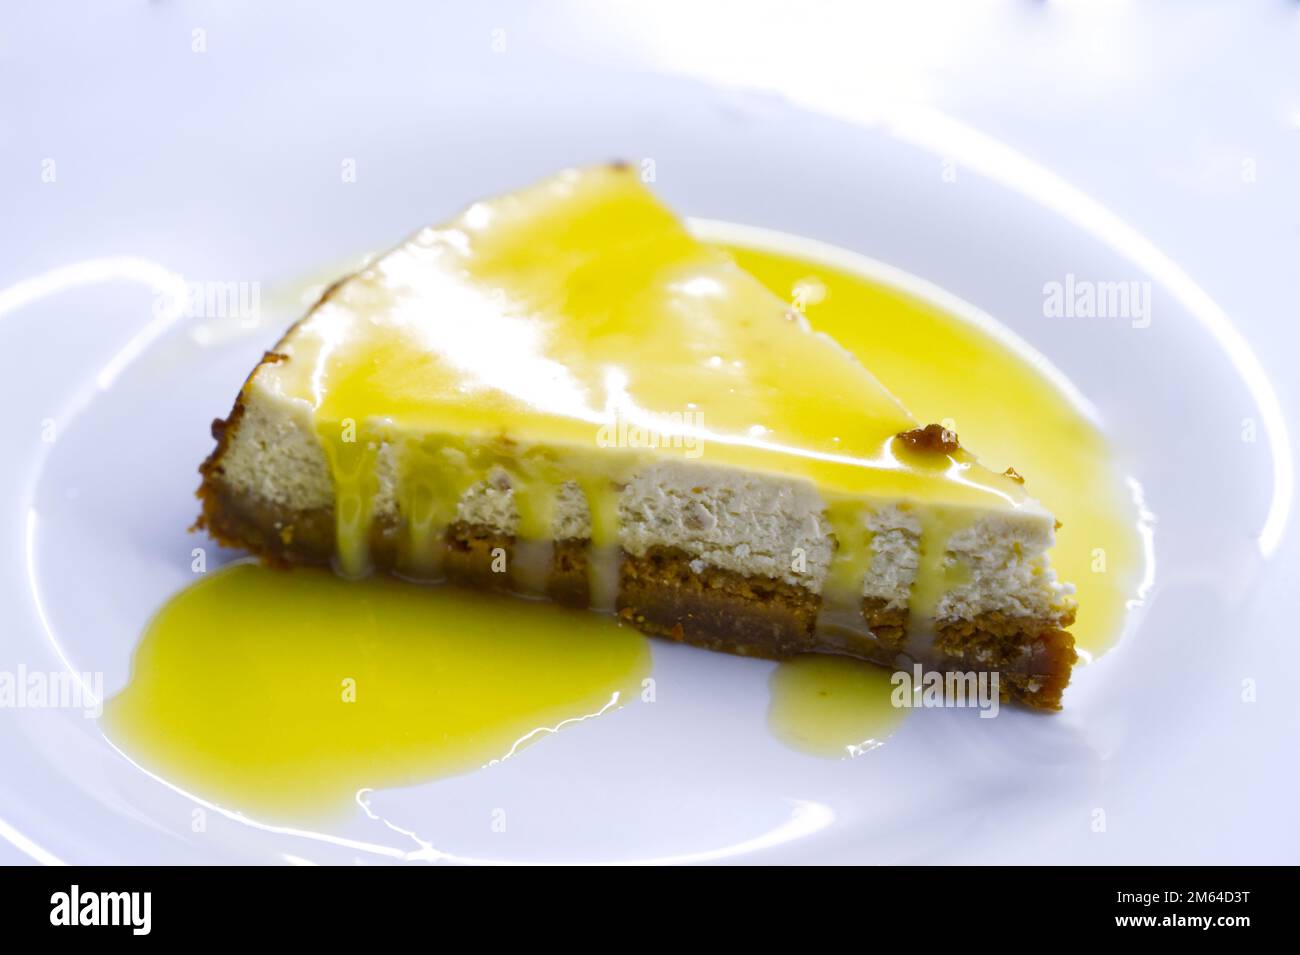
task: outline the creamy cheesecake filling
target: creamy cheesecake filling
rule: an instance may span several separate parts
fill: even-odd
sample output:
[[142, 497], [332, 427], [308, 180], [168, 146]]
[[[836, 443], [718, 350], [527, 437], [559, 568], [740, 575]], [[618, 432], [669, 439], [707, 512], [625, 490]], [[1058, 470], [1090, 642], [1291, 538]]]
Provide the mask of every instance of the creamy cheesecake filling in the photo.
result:
[[861, 617], [863, 602], [907, 614], [918, 633], [927, 622], [994, 612], [1051, 619], [1068, 604], [1044, 557], [1053, 537], [1053, 519], [1015, 480], [981, 467], [966, 451], [918, 452], [895, 437], [918, 424], [865, 368], [719, 251], [699, 242], [624, 168], [606, 167], [560, 175], [532, 189], [474, 205], [447, 226], [426, 230], [332, 289], [246, 385], [247, 419], [222, 462], [227, 481], [254, 494], [285, 495], [276, 470], [316, 474], [292, 479], [295, 506], [328, 508], [334, 516], [338, 568], [349, 576], [368, 573], [375, 527], [394, 528], [400, 570], [414, 577], [438, 578], [448, 529], [457, 524], [481, 526], [511, 539], [516, 582], [541, 593], [554, 542], [587, 541], [591, 603], [613, 608], [620, 556], [670, 546], [706, 568], [780, 580], [818, 595], [827, 627]]
[[[699, 242], [624, 168], [601, 168], [557, 176], [529, 190], [474, 205], [442, 229], [427, 229], [333, 288], [248, 382], [252, 404], [281, 409], [314, 437], [329, 474], [310, 491], [334, 513], [338, 568], [352, 577], [369, 572], [372, 530], [380, 518], [398, 529], [399, 567], [411, 576], [437, 578], [446, 531], [457, 522], [482, 526], [520, 542], [512, 559], [534, 565], [523, 577], [541, 584], [540, 564], [552, 541], [589, 540], [592, 599], [610, 603], [619, 552], [640, 556], [653, 546], [675, 547], [705, 567], [780, 579], [822, 596], [828, 613], [872, 599], [909, 612], [914, 621], [979, 610], [983, 592], [997, 592], [1001, 575], [1040, 594], [1018, 611], [1043, 614], [1064, 598], [1041, 557], [1052, 541], [1052, 518], [1012, 479], [983, 468], [965, 451], [918, 453], [895, 436], [918, 425], [868, 371], [717, 250]], [[989, 560], [951, 541], [988, 542], [979, 526], [1009, 532], [1026, 551]], [[301, 465], [310, 452], [280, 434], [275, 449]], [[238, 449], [231, 448], [225, 471], [238, 480]]]

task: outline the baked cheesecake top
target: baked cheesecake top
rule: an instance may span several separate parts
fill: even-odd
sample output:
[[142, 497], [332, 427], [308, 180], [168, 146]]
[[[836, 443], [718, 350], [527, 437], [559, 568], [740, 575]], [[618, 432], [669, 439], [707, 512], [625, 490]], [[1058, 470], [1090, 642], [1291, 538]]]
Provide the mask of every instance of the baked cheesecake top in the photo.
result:
[[610, 467], [609, 447], [621, 448], [630, 461], [671, 454], [717, 465], [805, 478], [829, 496], [861, 494], [984, 509], [1039, 509], [1016, 481], [982, 467], [964, 450], [896, 439], [918, 424], [867, 369], [830, 339], [811, 330], [798, 310], [768, 291], [723, 252], [696, 239], [626, 165], [608, 165], [561, 173], [527, 189], [475, 204], [443, 227], [428, 228], [333, 288], [276, 349], [284, 359], [261, 366], [255, 384], [279, 397], [307, 403], [336, 469], [361, 456], [356, 433], [470, 435], [548, 454], [561, 449], [567, 466], [599, 472]]

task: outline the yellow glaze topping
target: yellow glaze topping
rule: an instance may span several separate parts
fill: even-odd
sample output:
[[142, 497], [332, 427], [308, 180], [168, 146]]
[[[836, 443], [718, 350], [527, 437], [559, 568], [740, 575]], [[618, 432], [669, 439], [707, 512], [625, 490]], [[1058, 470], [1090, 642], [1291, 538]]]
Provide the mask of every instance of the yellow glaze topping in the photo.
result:
[[[564, 480], [578, 480], [591, 506], [595, 546], [617, 544], [616, 487], [649, 461], [666, 456], [806, 480], [820, 489], [840, 546], [836, 581], [850, 597], [871, 557], [865, 521], [882, 502], [920, 501], [935, 542], [988, 510], [1019, 509], [1045, 516], [1017, 483], [979, 466], [969, 454], [913, 454], [893, 437], [918, 423], [855, 357], [825, 336], [812, 332], [800, 311], [737, 265], [729, 253], [699, 241], [625, 167], [605, 166], [560, 174], [530, 189], [474, 204], [447, 226], [425, 230], [335, 288], [281, 348], [290, 358], [259, 371], [258, 384], [309, 404], [334, 476], [341, 562], [346, 573], [363, 574], [382, 454], [388, 448], [400, 511], [409, 518], [405, 559], [417, 571], [429, 559], [461, 496], [498, 464], [509, 471], [524, 540], [550, 538], [555, 490]], [[941, 542], [921, 567], [924, 577], [943, 562]]]
[[[795, 250], [733, 245], [727, 247], [738, 263], [776, 293], [811, 284], [821, 290], [820, 301], [806, 309], [810, 324], [871, 364], [872, 372], [924, 422], [948, 422], [968, 445], [999, 468], [1013, 467], [1026, 477], [1027, 488], [1062, 523], [1050, 556], [1055, 572], [1074, 585], [1080, 614], [1071, 629], [1079, 649], [1092, 657], [1103, 653], [1120, 635], [1130, 603], [1135, 600], [1144, 569], [1139, 510], [1103, 432], [1080, 409], [1065, 390], [1038, 367], [1034, 357], [1015, 350], [988, 331], [904, 290], [861, 275], [850, 261], [841, 266], [819, 259], [814, 248], [801, 255]], [[961, 573], [960, 568], [947, 568], [945, 574]]]
[[[576, 474], [593, 505], [596, 538], [612, 541], [616, 523], [606, 476], [651, 455], [695, 453], [685, 446], [650, 449], [601, 445], [608, 399], [603, 371], [621, 374], [621, 414], [702, 411], [702, 428], [734, 440], [701, 444], [702, 458], [799, 473], [821, 482], [839, 544], [827, 589], [852, 590], [871, 554], [862, 498], [834, 487], [878, 488], [913, 479], [949, 501], [970, 493], [987, 508], [1024, 500], [1019, 486], [967, 465], [988, 493], [945, 479], [890, 447], [890, 435], [916, 424], [847, 353], [785, 318], [799, 288], [818, 288], [805, 302], [807, 321], [862, 361], [925, 422], [951, 421], [961, 438], [1001, 468], [1014, 466], [1063, 523], [1052, 563], [1077, 586], [1083, 611], [1073, 630], [1081, 648], [1100, 654], [1117, 636], [1143, 566], [1135, 510], [1100, 432], [1050, 377], [995, 335], [898, 288], [796, 246], [709, 248], [689, 238], [628, 173], [598, 170], [565, 176], [523, 194], [475, 207], [446, 229], [425, 233], [316, 309], [285, 346], [293, 359], [263, 367], [259, 384], [311, 405], [339, 487], [342, 540], [363, 563], [365, 518], [379, 483], [377, 437], [401, 445], [396, 488], [411, 528], [408, 559], [433, 561], [433, 543], [464, 489], [500, 461], [510, 468], [527, 534], [547, 537], [551, 482]], [[135, 655], [131, 683], [106, 709], [105, 728], [142, 765], [227, 807], [288, 819], [341, 806], [360, 789], [402, 785], [472, 769], [639, 691], [650, 665], [646, 638], [600, 614], [569, 612], [547, 604], [376, 579], [348, 583], [312, 570], [285, 574], [245, 564], [213, 573], [174, 597], [152, 621]], [[783, 663], [773, 671], [769, 726], [796, 749], [834, 757], [858, 754], [890, 736], [903, 712], [890, 706], [889, 670], [824, 656]], [[689, 273], [734, 285], [754, 309], [740, 312], [731, 296], [669, 296], [649, 261], [625, 250], [636, 244]], [[486, 339], [452, 361], [446, 348], [404, 347], [416, 335], [452, 338], [489, 304], [517, 334]], [[580, 397], [571, 415], [519, 397], [532, 389], [526, 373], [498, 376], [492, 354], [566, 383], [556, 394]], [[570, 249], [569, 262], [622, 261], [642, 285], [625, 287], [594, 268], [548, 272], [542, 249]], [[952, 573], [928, 550], [921, 588], [942, 588]], [[459, 288], [459, 305], [435, 292], [446, 284]], [[941, 474], [969, 464], [942, 459]], [[511, 311], [513, 300], [534, 302], [529, 311]], [[385, 261], [407, 278], [385, 278]], [[642, 314], [630, 302], [658, 302]]]

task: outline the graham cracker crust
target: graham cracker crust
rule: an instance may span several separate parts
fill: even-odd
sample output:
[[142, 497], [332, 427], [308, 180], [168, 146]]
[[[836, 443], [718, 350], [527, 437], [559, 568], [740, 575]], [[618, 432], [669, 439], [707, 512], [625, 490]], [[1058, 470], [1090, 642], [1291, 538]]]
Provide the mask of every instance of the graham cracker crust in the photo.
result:
[[[279, 567], [299, 565], [329, 565], [334, 554], [335, 522], [332, 509], [288, 510], [248, 496], [232, 492], [222, 479], [220, 466], [215, 454], [200, 468], [205, 479], [197, 493], [202, 505], [202, 512], [190, 530], [206, 530], [210, 537], [224, 547], [248, 550], [265, 563]], [[215, 434], [222, 421], [213, 424]]]
[[1073, 637], [1065, 628], [1073, 623], [1075, 614], [1071, 611], [1062, 620], [1046, 625], [1039, 625], [1027, 634], [1024, 619], [1012, 617], [996, 612], [985, 612], [969, 620], [941, 621], [936, 628], [935, 650], [942, 655], [942, 669], [998, 671], [1003, 694], [1040, 708], [1060, 709], [1062, 694], [1068, 684], [1072, 668], [1078, 659]]
[[[860, 615], [869, 632], [833, 634], [817, 627], [823, 599], [805, 588], [778, 580], [752, 577], [716, 568], [692, 569], [693, 557], [678, 549], [658, 547], [639, 557], [623, 552], [619, 559], [616, 611], [621, 619], [647, 633], [707, 649], [778, 660], [810, 652], [838, 653], [888, 665], [904, 657], [909, 631], [908, 611], [868, 597], [861, 602]], [[1047, 621], [991, 613], [969, 620], [938, 622], [933, 646], [923, 663], [936, 669], [998, 672], [1002, 695], [1039, 709], [1057, 710], [1077, 657], [1072, 636], [1064, 629], [1073, 620]], [[223, 545], [248, 550], [272, 566], [329, 565], [333, 559], [335, 530], [332, 510], [286, 511], [231, 492], [221, 479], [219, 463], [212, 458], [204, 464], [203, 511], [196, 524]], [[441, 573], [451, 582], [469, 587], [516, 591], [525, 589], [516, 566], [517, 540], [484, 527], [458, 523], [449, 528], [442, 549]], [[591, 606], [589, 541], [569, 540], [553, 543], [543, 587], [547, 597], [569, 606]], [[377, 522], [371, 534], [372, 564], [380, 572], [400, 570], [402, 525]]]
[[780, 659], [817, 649], [815, 627], [820, 598], [805, 589], [778, 580], [746, 577], [733, 571], [705, 568], [698, 573], [690, 567], [693, 557], [679, 550], [656, 546], [640, 558], [624, 553], [619, 567], [618, 615], [642, 631], [705, 648], [743, 655]]
[[863, 598], [862, 609], [863, 616], [875, 637], [881, 644], [897, 653], [901, 652], [907, 639], [909, 613], [907, 608], [890, 607], [884, 598]]

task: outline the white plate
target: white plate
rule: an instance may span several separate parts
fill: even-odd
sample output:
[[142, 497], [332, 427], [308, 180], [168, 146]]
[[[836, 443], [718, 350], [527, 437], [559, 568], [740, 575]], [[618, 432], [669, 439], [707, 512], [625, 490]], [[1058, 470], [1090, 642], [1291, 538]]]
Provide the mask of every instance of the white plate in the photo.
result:
[[[865, 124], [663, 73], [581, 64], [536, 40], [545, 25], [521, 12], [448, 15], [415, 28], [391, 11], [363, 22], [304, 21], [250, 6], [200, 24], [162, 6], [94, 25], [93, 37], [33, 21], [31, 46], [11, 52], [17, 67], [61, 63], [68, 82], [45, 85], [14, 112], [30, 167], [11, 175], [19, 229], [4, 229], [0, 329], [6, 467], [0, 470], [0, 670], [103, 672], [107, 694], [121, 686], [144, 621], [190, 574], [196, 464], [211, 448], [206, 425], [227, 410], [238, 381], [298, 307], [272, 290], [391, 242], [477, 197], [523, 183], [563, 165], [613, 157], [653, 158], [659, 192], [684, 213], [812, 236], [906, 270], [994, 315], [1045, 355], [1092, 401], [1156, 517], [1153, 585], [1142, 617], [1117, 650], [1077, 673], [1064, 713], [1048, 719], [1009, 709], [990, 722], [960, 710], [909, 718], [889, 744], [853, 761], [827, 762], [784, 749], [765, 729], [769, 664], [655, 644], [658, 700], [583, 723], [485, 772], [382, 793], [326, 831], [287, 831], [215, 810], [204, 833], [191, 831], [194, 798], [140, 771], [105, 741], [96, 722], [68, 709], [0, 709], [0, 834], [18, 857], [79, 862], [550, 860], [916, 861], [920, 862], [1295, 861], [1300, 832], [1295, 814], [1297, 716], [1289, 678], [1300, 658], [1285, 610], [1299, 567], [1289, 522], [1291, 463], [1284, 416], [1266, 373], [1231, 319], [1155, 246], [1091, 199], [989, 139], [927, 112], [923, 123]], [[1149, 328], [1043, 319], [1042, 284], [1067, 273], [1153, 282]], [[216, 341], [158, 306], [157, 287], [175, 279], [262, 282], [262, 327]], [[506, 833], [490, 826], [496, 808], [509, 813]], [[1243, 681], [1254, 681], [1258, 702], [1243, 702]], [[955, 183], [940, 176], [945, 160], [961, 171]]]

